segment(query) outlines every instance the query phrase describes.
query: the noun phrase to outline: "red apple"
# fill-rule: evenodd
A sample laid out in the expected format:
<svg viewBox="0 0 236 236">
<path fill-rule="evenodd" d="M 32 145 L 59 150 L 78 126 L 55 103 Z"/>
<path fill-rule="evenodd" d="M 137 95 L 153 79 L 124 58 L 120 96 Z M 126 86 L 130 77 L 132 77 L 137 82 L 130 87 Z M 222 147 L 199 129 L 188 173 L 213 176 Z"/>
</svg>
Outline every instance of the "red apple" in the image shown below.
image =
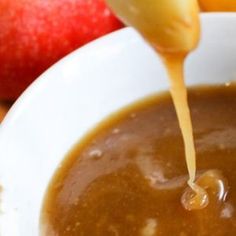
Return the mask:
<svg viewBox="0 0 236 236">
<path fill-rule="evenodd" d="M 45 70 L 59 59 L 75 49 L 100 36 L 122 27 L 122 25 L 111 13 L 107 7 L 104 0 L 1 0 L 0 3 L 0 100 L 12 100 L 17 98 L 27 86 Z"/>
</svg>

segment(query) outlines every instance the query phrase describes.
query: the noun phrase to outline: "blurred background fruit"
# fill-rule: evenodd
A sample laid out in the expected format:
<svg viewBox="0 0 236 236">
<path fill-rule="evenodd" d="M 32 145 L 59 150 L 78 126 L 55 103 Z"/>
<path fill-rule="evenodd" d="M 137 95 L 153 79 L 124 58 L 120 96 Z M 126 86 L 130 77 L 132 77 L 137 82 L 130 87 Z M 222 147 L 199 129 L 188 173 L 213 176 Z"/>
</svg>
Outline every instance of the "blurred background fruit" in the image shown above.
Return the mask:
<svg viewBox="0 0 236 236">
<path fill-rule="evenodd" d="M 199 2 L 200 6 L 203 11 L 236 11 L 236 0 L 199 0 Z"/>
<path fill-rule="evenodd" d="M 104 0 L 0 0 L 0 100 L 13 100 L 17 98 L 28 85 L 50 66 L 58 60 L 70 52 L 92 40 L 117 29 L 121 28 L 122 24 L 117 20 L 107 7 Z"/>
<path fill-rule="evenodd" d="M 0 102 L 0 123 L 2 121 L 9 109 L 11 105 L 11 103 L 5 102 Z"/>
</svg>

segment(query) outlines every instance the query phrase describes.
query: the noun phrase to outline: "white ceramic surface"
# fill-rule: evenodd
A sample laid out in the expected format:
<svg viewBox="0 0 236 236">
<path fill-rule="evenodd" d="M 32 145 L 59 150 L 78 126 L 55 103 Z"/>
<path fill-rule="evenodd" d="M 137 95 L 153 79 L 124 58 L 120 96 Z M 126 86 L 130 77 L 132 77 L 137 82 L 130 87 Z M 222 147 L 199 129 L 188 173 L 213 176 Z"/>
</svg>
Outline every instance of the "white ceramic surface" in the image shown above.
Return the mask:
<svg viewBox="0 0 236 236">
<path fill-rule="evenodd" d="M 160 61 L 154 53 L 132 29 L 127 28 L 100 39 L 74 52 L 56 64 L 45 73 L 20 97 L 11 110 L 0 128 L 0 182 L 3 186 L 0 220 L 0 236 L 33 236 L 38 235 L 38 226 L 41 203 L 45 190 L 50 179 L 57 166 L 70 148 L 76 142 L 99 121 L 112 112 L 141 97 L 168 88 L 168 83 L 164 69 Z M 188 58 L 186 70 L 187 81 L 188 85 L 208 83 L 222 83 L 233 79 L 236 74 L 236 14 L 212 14 L 202 16 L 202 40 L 199 48 Z"/>
</svg>

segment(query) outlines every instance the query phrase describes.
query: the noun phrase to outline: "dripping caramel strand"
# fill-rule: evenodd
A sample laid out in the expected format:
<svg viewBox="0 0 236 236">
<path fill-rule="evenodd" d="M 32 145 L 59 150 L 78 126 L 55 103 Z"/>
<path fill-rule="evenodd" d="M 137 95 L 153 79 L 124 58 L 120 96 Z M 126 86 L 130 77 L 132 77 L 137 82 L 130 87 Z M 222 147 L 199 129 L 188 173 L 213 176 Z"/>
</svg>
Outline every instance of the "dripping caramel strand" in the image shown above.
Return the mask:
<svg viewBox="0 0 236 236">
<path fill-rule="evenodd" d="M 188 186 L 197 194 L 190 200 L 197 199 L 195 204 L 203 202 L 200 200 L 207 198 L 207 192 L 195 183 L 196 173 L 196 158 L 193 135 L 192 125 L 187 96 L 187 91 L 184 79 L 184 64 L 186 56 L 197 47 L 200 36 L 199 9 L 197 0 L 185 0 L 181 1 L 171 0 L 149 0 L 148 2 L 143 0 L 107 0 L 111 7 L 125 23 L 132 26 L 137 29 L 162 58 L 169 76 L 170 86 L 170 90 L 174 104 L 179 124 L 182 134 L 184 143 L 186 163 L 189 175 Z M 198 209 L 202 208 L 201 204 Z"/>
</svg>

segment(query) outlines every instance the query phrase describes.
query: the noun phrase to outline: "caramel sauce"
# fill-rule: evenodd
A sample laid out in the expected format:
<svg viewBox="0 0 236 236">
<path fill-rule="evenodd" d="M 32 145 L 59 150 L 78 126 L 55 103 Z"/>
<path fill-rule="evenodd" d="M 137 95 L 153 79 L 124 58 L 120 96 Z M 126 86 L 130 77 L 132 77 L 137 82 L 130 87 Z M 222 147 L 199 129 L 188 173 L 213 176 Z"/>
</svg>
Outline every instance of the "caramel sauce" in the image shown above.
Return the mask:
<svg viewBox="0 0 236 236">
<path fill-rule="evenodd" d="M 191 109 L 198 165 L 195 184 L 208 193 L 201 198 L 187 185 L 188 175 L 186 166 L 183 141 L 172 99 L 168 93 L 147 98 L 121 110 L 101 123 L 77 144 L 66 157 L 55 174 L 49 186 L 42 211 L 42 236 L 51 236 L 168 236 L 172 235 L 183 236 L 210 236 L 236 236 L 236 230 L 236 135 L 236 86 L 217 86 L 206 88 L 196 88 L 188 90 L 190 111 Z"/>
</svg>

